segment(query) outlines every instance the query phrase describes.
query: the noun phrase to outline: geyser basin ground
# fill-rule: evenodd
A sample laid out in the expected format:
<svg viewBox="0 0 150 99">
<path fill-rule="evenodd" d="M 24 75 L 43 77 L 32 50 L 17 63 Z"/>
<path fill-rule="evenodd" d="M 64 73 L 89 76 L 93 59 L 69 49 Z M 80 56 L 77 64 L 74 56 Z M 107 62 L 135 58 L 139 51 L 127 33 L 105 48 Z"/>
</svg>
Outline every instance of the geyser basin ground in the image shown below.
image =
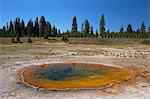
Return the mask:
<svg viewBox="0 0 150 99">
<path fill-rule="evenodd" d="M 56 90 L 74 89 L 76 88 L 83 89 L 98 88 L 107 86 L 111 84 L 111 83 L 115 83 L 123 80 L 130 77 L 132 75 L 131 72 L 128 71 L 120 68 L 114 67 L 95 64 L 77 63 L 51 63 L 53 64 L 48 64 L 33 66 L 29 66 L 23 69 L 22 73 L 21 74 L 21 80 L 26 84 L 33 87 L 45 89 Z"/>
</svg>

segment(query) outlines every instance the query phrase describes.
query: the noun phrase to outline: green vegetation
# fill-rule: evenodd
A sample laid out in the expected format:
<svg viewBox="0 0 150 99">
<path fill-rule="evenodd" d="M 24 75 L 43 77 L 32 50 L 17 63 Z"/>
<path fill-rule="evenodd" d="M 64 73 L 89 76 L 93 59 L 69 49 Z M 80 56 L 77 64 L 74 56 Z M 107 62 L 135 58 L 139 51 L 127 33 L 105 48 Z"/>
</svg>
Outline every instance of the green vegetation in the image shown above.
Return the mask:
<svg viewBox="0 0 150 99">
<path fill-rule="evenodd" d="M 77 21 L 75 15 L 73 18 L 72 28 L 72 32 L 77 32 L 78 31 L 77 28 L 78 28 L 77 25 Z"/>
<path fill-rule="evenodd" d="M 146 39 L 147 38 L 120 38 L 122 39 L 118 38 L 100 38 L 102 39 L 96 38 L 69 38 L 69 43 L 72 44 L 89 44 L 87 45 L 91 44 L 94 45 L 92 44 L 97 45 L 125 45 L 123 46 L 128 45 L 150 45 L 150 40 Z M 149 44 L 148 42 L 149 41 Z"/>
<path fill-rule="evenodd" d="M 148 45 L 150 45 L 150 40 L 145 40 L 141 43 Z"/>
<path fill-rule="evenodd" d="M 67 42 L 65 41 L 69 41 L 68 36 L 67 35 L 63 35 L 62 37 L 62 41 Z"/>
<path fill-rule="evenodd" d="M 46 20 L 44 16 L 41 16 L 40 21 L 37 16 L 35 21 L 33 21 L 30 19 L 26 26 L 24 20 L 20 21 L 20 17 L 16 18 L 14 22 L 13 21 L 9 21 L 11 22 L 5 26 L 4 25 L 2 29 L 0 29 L 0 37 L 12 37 L 11 43 L 21 43 L 20 38 L 21 37 L 27 37 L 30 39 L 28 40 L 31 44 L 31 37 L 38 37 L 42 38 L 47 39 L 50 37 L 62 37 L 63 42 L 64 41 L 68 41 L 68 37 L 88 38 L 149 38 L 150 36 L 150 27 L 146 28 L 144 22 L 142 22 L 141 27 L 136 30 L 135 31 L 130 23 L 127 27 L 127 29 L 124 29 L 123 24 L 121 27 L 119 32 L 110 31 L 109 28 L 106 32 L 105 23 L 105 18 L 103 14 L 101 15 L 99 26 L 99 32 L 96 28 L 94 32 L 94 28 L 87 19 L 82 23 L 81 27 L 81 31 L 78 31 L 78 27 L 77 20 L 76 16 L 73 17 L 72 26 L 71 30 L 67 30 L 66 32 L 61 33 L 60 29 L 58 29 L 54 26 L 52 26 L 50 22 Z"/>
</svg>

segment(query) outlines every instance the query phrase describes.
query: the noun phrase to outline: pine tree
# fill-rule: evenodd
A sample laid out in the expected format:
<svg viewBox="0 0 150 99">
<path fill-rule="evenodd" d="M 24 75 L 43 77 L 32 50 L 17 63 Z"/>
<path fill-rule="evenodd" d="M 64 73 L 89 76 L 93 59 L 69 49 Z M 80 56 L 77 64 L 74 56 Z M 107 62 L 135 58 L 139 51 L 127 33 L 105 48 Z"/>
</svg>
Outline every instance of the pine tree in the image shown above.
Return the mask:
<svg viewBox="0 0 150 99">
<path fill-rule="evenodd" d="M 20 25 L 20 18 L 18 18 L 20 17 L 16 18 L 15 22 L 15 26 L 16 38 L 16 42 L 19 43 L 20 43 L 21 30 Z"/>
<path fill-rule="evenodd" d="M 141 32 L 144 33 L 146 32 L 146 28 L 144 22 L 143 22 L 141 26 Z"/>
<path fill-rule="evenodd" d="M 147 32 L 147 37 L 150 38 L 150 25 L 148 28 L 148 32 L 147 30 L 148 34 Z"/>
<path fill-rule="evenodd" d="M 2 37 L 2 31 L 3 31 L 0 27 L 0 37 Z"/>
<path fill-rule="evenodd" d="M 7 21 L 7 25 L 6 30 L 9 30 L 9 26 Z"/>
<path fill-rule="evenodd" d="M 3 25 L 2 36 L 5 37 L 6 31 L 6 27 L 4 26 Z"/>
<path fill-rule="evenodd" d="M 10 25 L 9 29 L 10 33 L 9 33 L 12 38 L 11 41 L 13 43 L 15 43 L 14 35 L 15 37 L 14 32 L 14 28 L 13 23 L 14 22 L 10 21 Z"/>
<path fill-rule="evenodd" d="M 81 28 L 81 33 L 84 33 L 84 23 L 82 23 Z"/>
<path fill-rule="evenodd" d="M 99 36 L 98 31 L 96 28 L 96 38 Z"/>
<path fill-rule="evenodd" d="M 22 19 L 21 26 L 21 36 L 25 36 L 25 23 Z"/>
<path fill-rule="evenodd" d="M 93 27 L 94 26 L 91 26 L 90 31 L 91 36 L 93 37 L 94 36 Z"/>
<path fill-rule="evenodd" d="M 148 28 L 148 33 L 150 33 L 150 25 Z"/>
<path fill-rule="evenodd" d="M 110 30 L 108 28 L 107 33 L 110 33 Z"/>
<path fill-rule="evenodd" d="M 33 21 L 30 19 L 27 25 L 27 29 L 28 37 L 34 36 L 33 35 Z"/>
<path fill-rule="evenodd" d="M 140 29 L 138 28 L 136 32 L 136 33 L 140 33 Z"/>
<path fill-rule="evenodd" d="M 84 25 L 84 33 L 85 37 L 89 37 L 91 35 L 89 33 L 90 29 L 90 25 L 87 19 L 86 18 Z"/>
<path fill-rule="evenodd" d="M 103 13 L 100 20 L 100 32 L 101 34 L 105 33 L 105 19 Z"/>
<path fill-rule="evenodd" d="M 9 26 L 7 21 L 6 31 L 6 35 L 4 36 L 8 37 L 9 35 Z"/>
<path fill-rule="evenodd" d="M 132 27 L 130 23 L 127 27 L 127 31 L 128 37 L 132 38 L 136 36 L 135 35 L 133 28 L 132 30 Z"/>
<path fill-rule="evenodd" d="M 127 32 L 130 33 L 134 32 L 133 31 L 131 24 L 129 24 L 127 28 Z"/>
<path fill-rule="evenodd" d="M 34 28 L 32 19 L 30 19 L 27 25 L 27 29 L 28 39 L 28 43 L 32 43 L 31 36 L 33 37 L 35 34 L 32 32 L 34 32 Z"/>
<path fill-rule="evenodd" d="M 7 21 L 7 25 L 6 30 L 8 31 L 9 30 L 9 26 Z"/>
<path fill-rule="evenodd" d="M 61 36 L 61 32 L 59 28 L 58 33 L 59 38 Z"/>
<path fill-rule="evenodd" d="M 53 26 L 52 31 L 52 36 L 55 37 L 56 35 L 56 30 L 55 26 Z"/>
<path fill-rule="evenodd" d="M 35 30 L 34 30 L 36 38 L 37 37 L 39 37 L 39 26 L 38 17 L 36 17 L 35 24 Z"/>
<path fill-rule="evenodd" d="M 47 22 L 46 25 L 46 32 L 44 36 L 45 39 L 48 39 L 49 36 L 51 36 L 51 26 L 50 22 Z"/>
<path fill-rule="evenodd" d="M 136 32 L 137 38 L 138 38 L 140 33 L 140 29 L 138 28 Z"/>
<path fill-rule="evenodd" d="M 44 16 L 41 16 L 40 23 L 40 30 L 41 28 L 40 33 L 40 37 L 43 37 L 46 31 L 45 32 L 46 25 L 46 21 Z"/>
<path fill-rule="evenodd" d="M 56 32 L 58 32 L 56 27 L 55 29 L 55 37 L 57 37 L 58 33 Z"/>
<path fill-rule="evenodd" d="M 73 17 L 72 27 L 72 31 L 70 32 L 74 32 L 72 33 L 79 31 L 77 30 L 78 26 L 77 28 L 77 23 L 76 16 Z"/>
<path fill-rule="evenodd" d="M 10 21 L 10 25 L 9 29 L 10 33 L 10 36 L 14 37 L 14 28 L 13 23 L 14 22 Z"/>
<path fill-rule="evenodd" d="M 124 31 L 123 26 L 121 26 L 120 31 L 120 33 L 123 33 Z"/>
</svg>

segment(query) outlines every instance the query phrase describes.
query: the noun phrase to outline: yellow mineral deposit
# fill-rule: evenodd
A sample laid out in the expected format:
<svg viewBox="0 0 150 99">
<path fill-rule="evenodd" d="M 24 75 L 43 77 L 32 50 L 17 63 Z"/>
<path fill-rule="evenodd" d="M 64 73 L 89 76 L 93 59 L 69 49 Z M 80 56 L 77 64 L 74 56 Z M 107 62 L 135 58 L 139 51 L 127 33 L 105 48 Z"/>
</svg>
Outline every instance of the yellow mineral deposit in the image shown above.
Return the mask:
<svg viewBox="0 0 150 99">
<path fill-rule="evenodd" d="M 130 71 L 115 67 L 100 65 L 101 64 L 96 64 L 78 63 L 55 63 L 51 64 L 47 64 L 34 66 L 30 66 L 23 69 L 21 73 L 21 80 L 26 84 L 35 88 L 39 88 L 53 90 L 57 90 L 76 89 L 83 89 L 98 88 L 105 87 L 113 83 L 121 82 L 122 81 L 126 79 L 131 77 L 134 74 L 130 72 Z"/>
</svg>

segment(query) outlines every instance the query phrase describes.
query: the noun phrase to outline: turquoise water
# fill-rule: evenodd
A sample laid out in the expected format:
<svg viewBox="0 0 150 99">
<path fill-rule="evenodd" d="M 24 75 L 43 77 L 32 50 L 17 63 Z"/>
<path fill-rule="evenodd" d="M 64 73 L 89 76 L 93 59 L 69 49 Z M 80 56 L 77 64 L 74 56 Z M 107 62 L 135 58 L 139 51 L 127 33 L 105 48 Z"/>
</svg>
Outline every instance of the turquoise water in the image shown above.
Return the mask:
<svg viewBox="0 0 150 99">
<path fill-rule="evenodd" d="M 37 70 L 36 69 L 36 74 L 35 76 L 39 78 L 45 78 L 51 80 L 57 81 L 66 80 L 72 80 L 86 78 L 95 76 L 99 75 L 97 76 L 103 76 L 108 74 L 107 72 L 101 69 L 95 67 L 89 66 L 88 66 L 85 64 L 65 64 L 57 63 L 59 64 L 54 64 L 46 67 L 42 67 Z"/>
</svg>

